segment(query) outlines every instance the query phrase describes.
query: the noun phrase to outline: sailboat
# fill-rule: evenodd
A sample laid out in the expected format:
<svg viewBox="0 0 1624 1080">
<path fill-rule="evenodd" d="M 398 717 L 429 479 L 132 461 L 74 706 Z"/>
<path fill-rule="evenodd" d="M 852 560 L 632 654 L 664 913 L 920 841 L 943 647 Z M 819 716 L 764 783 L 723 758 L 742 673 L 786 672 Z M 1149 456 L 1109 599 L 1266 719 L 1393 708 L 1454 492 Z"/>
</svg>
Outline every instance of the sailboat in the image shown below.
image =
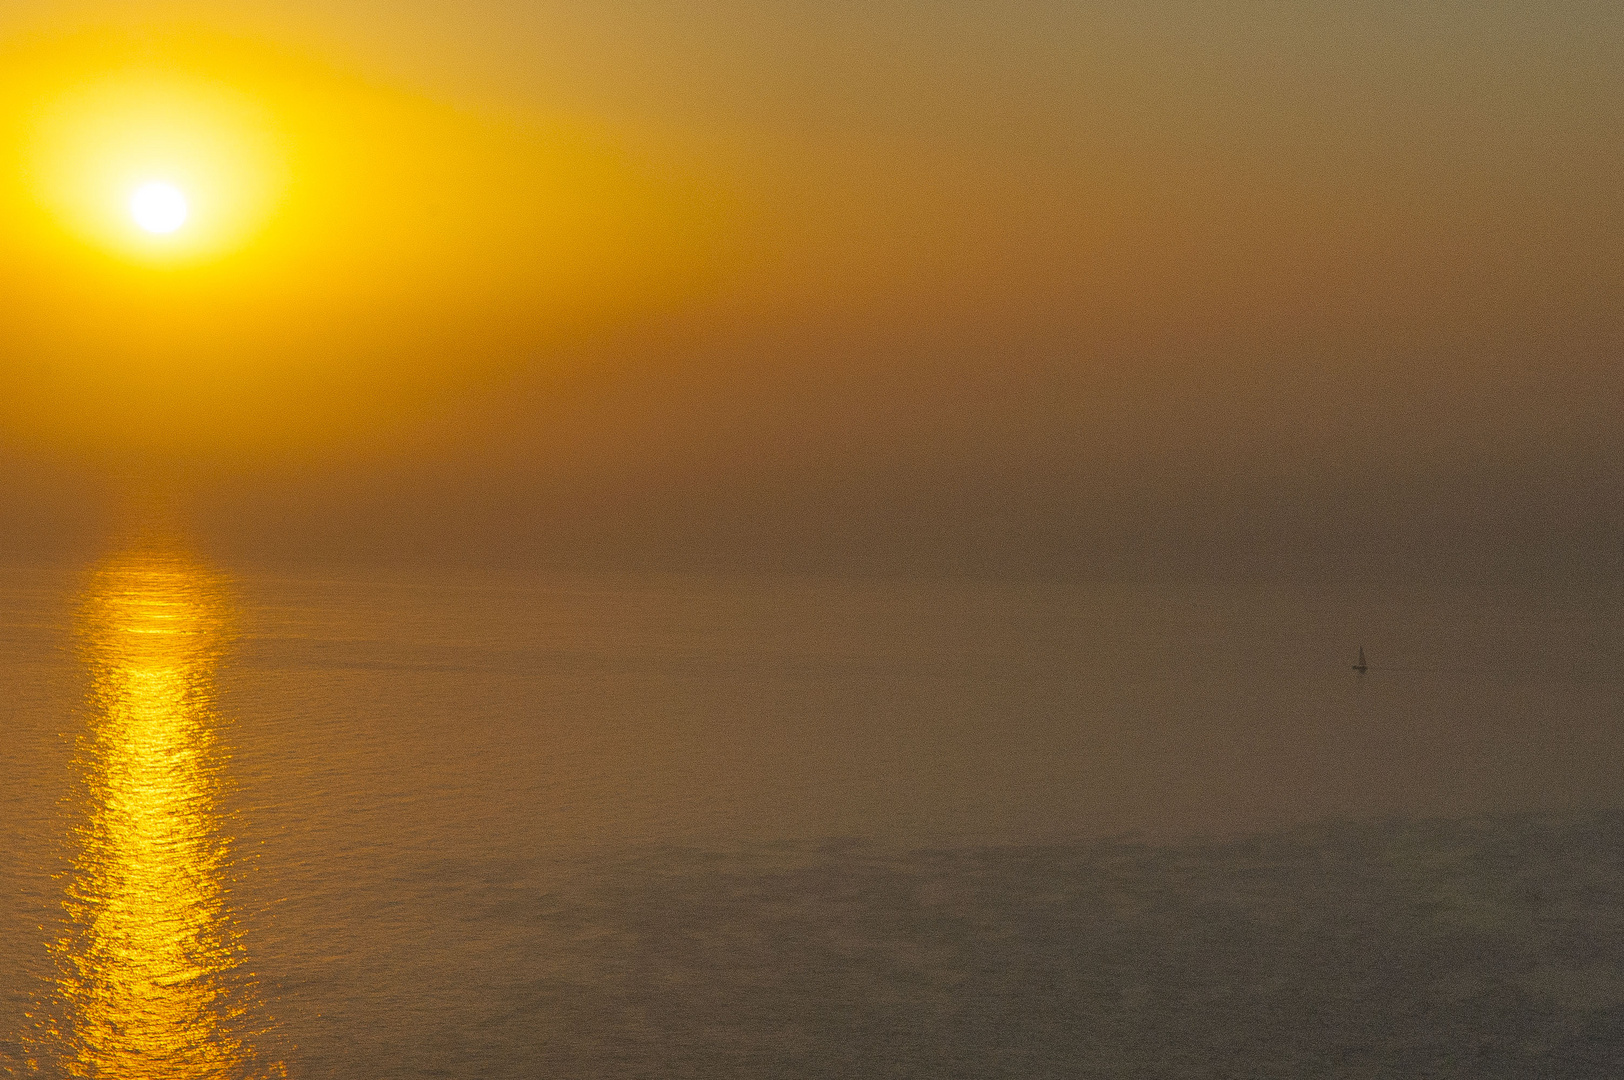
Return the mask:
<svg viewBox="0 0 1624 1080">
<path fill-rule="evenodd" d="M 1358 658 L 1357 662 L 1353 667 L 1354 670 L 1362 675 L 1368 670 L 1365 654 L 1362 646 L 1360 646 L 1358 652 Z"/>
</svg>

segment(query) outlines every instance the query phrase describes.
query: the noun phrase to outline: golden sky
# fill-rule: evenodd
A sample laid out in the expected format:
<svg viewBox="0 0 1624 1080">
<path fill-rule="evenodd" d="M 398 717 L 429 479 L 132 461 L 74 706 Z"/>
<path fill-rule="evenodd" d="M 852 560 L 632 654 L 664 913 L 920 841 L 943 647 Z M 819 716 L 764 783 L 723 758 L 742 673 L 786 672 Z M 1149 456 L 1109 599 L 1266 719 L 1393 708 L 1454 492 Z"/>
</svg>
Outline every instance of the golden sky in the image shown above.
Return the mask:
<svg viewBox="0 0 1624 1080">
<path fill-rule="evenodd" d="M 85 462 L 160 459 L 224 468 L 365 469 L 367 461 L 496 485 L 614 490 L 620 500 L 676 490 L 777 492 L 789 502 L 843 486 L 846 502 L 884 502 L 896 490 L 999 491 L 1017 476 L 1034 504 L 1065 498 L 1176 505 L 1192 491 L 1314 487 L 1338 469 L 1415 480 L 1581 459 L 1593 474 L 1614 460 L 1624 167 L 1624 15 L 1600 3 L 1074 3 L 602 3 L 428 3 L 9 4 L 0 19 L 0 275 L 8 310 L 0 361 L 0 431 L 15 457 Z M 146 177 L 184 189 L 192 215 L 173 235 L 153 238 L 129 221 L 128 194 Z"/>
<path fill-rule="evenodd" d="M 30 436 L 93 451 L 143 446 L 207 453 L 341 440 L 343 431 L 403 420 L 400 410 L 597 323 L 689 293 L 713 273 L 716 194 L 683 162 L 644 160 L 589 119 L 462 106 L 357 75 L 282 45 L 193 26 L 114 26 L 18 39 L 4 62 L 5 272 L 12 301 L 8 421 Z M 191 215 L 168 236 L 146 234 L 129 216 L 130 193 L 155 180 L 184 191 Z"/>
</svg>

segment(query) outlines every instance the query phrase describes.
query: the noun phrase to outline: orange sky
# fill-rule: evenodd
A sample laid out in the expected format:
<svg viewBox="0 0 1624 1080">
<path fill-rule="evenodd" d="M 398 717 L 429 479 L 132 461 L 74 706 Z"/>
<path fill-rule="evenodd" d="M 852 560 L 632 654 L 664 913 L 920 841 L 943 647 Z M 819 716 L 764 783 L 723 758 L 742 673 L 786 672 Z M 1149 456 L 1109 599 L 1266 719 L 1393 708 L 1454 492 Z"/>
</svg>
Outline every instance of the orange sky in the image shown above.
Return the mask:
<svg viewBox="0 0 1624 1080">
<path fill-rule="evenodd" d="M 164 461 L 238 488 L 348 485 L 428 492 L 445 507 L 499 489 L 507 528 L 636 504 L 640 521 L 688 511 L 734 520 L 766 505 L 878 515 L 901 498 L 917 521 L 991 521 L 983 533 L 1100 528 L 1101 506 L 1152 531 L 1232 518 L 1271 499 L 1288 518 L 1337 518 L 1313 491 L 1354 476 L 1368 505 L 1395 519 L 1408 512 L 1398 492 L 1479 490 L 1512 518 L 1540 512 L 1522 485 L 1564 490 L 1577 518 L 1613 520 L 1619 347 L 1624 16 L 1603 4 L 1070 4 L 658 4 L 600 4 L 253 4 L 11 4 L 0 18 L 0 277 L 9 301 L 0 361 L 0 429 L 14 461 L 97 473 Z M 164 168 L 165 154 L 213 201 L 170 248 L 156 248 L 104 217 L 117 168 Z"/>
</svg>

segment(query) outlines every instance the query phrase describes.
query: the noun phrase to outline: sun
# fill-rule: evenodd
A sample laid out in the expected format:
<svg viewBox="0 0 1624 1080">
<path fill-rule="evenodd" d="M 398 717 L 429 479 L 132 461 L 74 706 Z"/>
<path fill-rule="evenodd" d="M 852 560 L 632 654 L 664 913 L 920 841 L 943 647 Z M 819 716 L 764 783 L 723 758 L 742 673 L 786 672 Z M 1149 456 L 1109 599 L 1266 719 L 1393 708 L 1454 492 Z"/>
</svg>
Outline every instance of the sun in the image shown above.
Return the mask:
<svg viewBox="0 0 1624 1080">
<path fill-rule="evenodd" d="M 184 225 L 189 215 L 189 204 L 183 192 L 173 184 L 162 181 L 153 181 L 140 185 L 130 197 L 129 208 L 131 215 L 138 226 L 149 233 L 160 235 L 166 235 L 174 232 Z"/>
<path fill-rule="evenodd" d="M 67 85 L 40 87 L 38 108 L 19 121 L 19 145 L 29 156 L 21 165 L 33 201 L 76 247 L 82 244 L 138 266 L 176 268 L 245 255 L 274 222 L 290 189 L 290 148 L 280 119 L 263 98 L 232 84 L 186 74 L 119 69 L 85 73 Z M 7 110 L 0 107 L 0 128 L 5 128 Z M 5 73 L 0 70 L 0 94 L 5 90 Z"/>
</svg>

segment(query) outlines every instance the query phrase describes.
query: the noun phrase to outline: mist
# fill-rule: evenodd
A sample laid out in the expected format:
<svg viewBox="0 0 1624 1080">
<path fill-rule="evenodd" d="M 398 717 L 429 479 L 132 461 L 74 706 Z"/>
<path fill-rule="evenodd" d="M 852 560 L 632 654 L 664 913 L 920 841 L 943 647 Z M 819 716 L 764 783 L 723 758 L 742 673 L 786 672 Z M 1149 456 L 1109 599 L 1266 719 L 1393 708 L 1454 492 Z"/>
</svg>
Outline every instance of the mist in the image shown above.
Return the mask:
<svg viewBox="0 0 1624 1080">
<path fill-rule="evenodd" d="M 346 117 L 343 185 L 303 193 L 274 260 L 206 285 L 206 267 L 148 292 L 37 273 L 47 234 L 6 247 L 0 273 L 19 286 L 7 367 L 5 551 L 20 557 L 78 545 L 154 492 L 208 545 L 243 558 L 877 569 L 1004 574 L 1069 572 L 1105 557 L 1288 573 L 1504 574 L 1554 582 L 1606 582 L 1618 569 L 1624 525 L 1619 426 L 1624 82 L 1617 11 L 1604 5 L 1325 5 L 1216 14 L 1197 4 L 1160 3 L 1133 20 L 1090 6 L 1036 2 L 999 10 L 889 3 L 857 12 L 701 5 L 679 20 L 652 6 L 472 5 L 448 39 L 436 7 L 407 7 L 388 29 L 349 5 L 168 11 L 257 63 L 267 110 L 295 83 L 305 97 L 283 126 L 314 123 L 324 93 Z M 116 4 L 55 18 L 119 58 L 153 36 Z M 287 159 L 315 161 L 342 139 L 323 127 Z M 366 195 L 394 175 L 402 187 L 382 204 Z M 26 6 L 10 18 L 53 41 Z M 407 184 L 413 155 L 435 161 Z"/>
</svg>

